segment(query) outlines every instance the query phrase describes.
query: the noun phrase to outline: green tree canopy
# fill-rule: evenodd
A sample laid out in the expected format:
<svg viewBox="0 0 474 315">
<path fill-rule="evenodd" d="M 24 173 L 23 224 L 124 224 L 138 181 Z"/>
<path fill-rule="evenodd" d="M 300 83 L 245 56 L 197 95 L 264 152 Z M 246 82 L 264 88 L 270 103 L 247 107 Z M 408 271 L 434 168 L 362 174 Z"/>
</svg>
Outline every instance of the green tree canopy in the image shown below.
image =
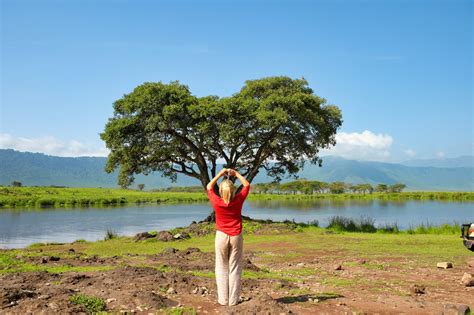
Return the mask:
<svg viewBox="0 0 474 315">
<path fill-rule="evenodd" d="M 378 184 L 375 189 L 376 192 L 387 192 L 388 190 L 388 185 L 386 184 Z"/>
<path fill-rule="evenodd" d="M 406 185 L 402 183 L 397 183 L 388 187 L 388 191 L 390 192 L 399 193 L 404 189 L 406 188 Z"/>
<path fill-rule="evenodd" d="M 315 95 L 305 79 L 293 79 L 286 77 L 269 77 L 263 79 L 247 81 L 240 91 L 229 97 L 220 98 L 216 96 L 197 97 L 192 95 L 188 87 L 176 81 L 168 84 L 147 82 L 137 87 L 131 92 L 114 102 L 114 116 L 109 119 L 101 136 L 110 152 L 106 167 L 108 173 L 120 166 L 119 183 L 123 188 L 133 184 L 135 174 L 141 173 L 146 175 L 154 171 L 159 171 L 174 182 L 178 173 L 197 178 L 204 188 L 216 173 L 218 160 L 223 160 L 226 167 L 237 169 L 251 182 L 262 168 L 278 182 L 285 174 L 294 175 L 304 166 L 305 161 L 321 165 L 319 150 L 335 144 L 335 133 L 342 123 L 340 108 L 326 104 L 326 100 Z"/>
</svg>

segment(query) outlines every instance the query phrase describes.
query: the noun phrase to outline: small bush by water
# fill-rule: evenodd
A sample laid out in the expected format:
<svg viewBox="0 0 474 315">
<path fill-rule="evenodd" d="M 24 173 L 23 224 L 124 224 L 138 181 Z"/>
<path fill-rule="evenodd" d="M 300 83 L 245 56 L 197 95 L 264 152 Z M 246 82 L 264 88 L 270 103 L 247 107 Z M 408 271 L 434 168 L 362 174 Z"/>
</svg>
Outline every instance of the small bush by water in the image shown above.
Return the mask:
<svg viewBox="0 0 474 315">
<path fill-rule="evenodd" d="M 400 231 L 398 224 L 399 223 L 393 222 L 395 223 L 387 223 L 377 228 L 377 232 L 386 233 L 399 233 Z"/>
<path fill-rule="evenodd" d="M 422 234 L 448 234 L 455 235 L 460 234 L 460 224 L 455 222 L 451 224 L 447 223 L 439 225 L 429 223 L 425 223 L 415 226 L 411 226 L 405 231 L 400 230 L 398 223 L 387 223 L 378 227 L 375 226 L 375 220 L 368 217 L 364 217 L 357 220 L 350 218 L 339 216 L 334 216 L 329 219 L 329 224 L 326 228 L 338 231 L 374 233 L 376 232 L 381 233 L 393 233 Z"/>
<path fill-rule="evenodd" d="M 118 236 L 118 234 L 114 231 L 110 229 L 108 229 L 104 238 L 105 241 L 117 238 Z"/>
<path fill-rule="evenodd" d="M 367 217 L 363 217 L 357 220 L 340 216 L 334 216 L 329 219 L 329 224 L 327 228 L 340 231 L 357 232 L 364 232 L 373 233 L 377 231 L 377 230 L 374 224 L 375 220 L 371 218 Z"/>
</svg>

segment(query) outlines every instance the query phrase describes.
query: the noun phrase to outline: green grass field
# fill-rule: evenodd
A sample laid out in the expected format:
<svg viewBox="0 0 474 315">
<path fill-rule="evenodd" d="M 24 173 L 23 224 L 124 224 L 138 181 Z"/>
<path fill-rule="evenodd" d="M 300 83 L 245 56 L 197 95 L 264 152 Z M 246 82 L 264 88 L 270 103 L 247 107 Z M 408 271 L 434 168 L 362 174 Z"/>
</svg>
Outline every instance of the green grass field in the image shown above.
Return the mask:
<svg viewBox="0 0 474 315">
<path fill-rule="evenodd" d="M 133 203 L 174 203 L 207 202 L 207 197 L 204 192 L 153 192 L 124 189 L 100 188 L 66 188 L 44 187 L 14 187 L 0 186 L 0 208 L 25 207 L 58 207 L 101 206 L 112 206 Z M 307 195 L 301 194 L 297 195 L 249 194 L 249 200 L 284 200 L 307 201 L 322 199 L 339 200 L 397 200 L 430 200 L 453 201 L 474 201 L 474 192 L 404 192 L 400 193 L 346 194 L 315 194 Z"/>
</svg>

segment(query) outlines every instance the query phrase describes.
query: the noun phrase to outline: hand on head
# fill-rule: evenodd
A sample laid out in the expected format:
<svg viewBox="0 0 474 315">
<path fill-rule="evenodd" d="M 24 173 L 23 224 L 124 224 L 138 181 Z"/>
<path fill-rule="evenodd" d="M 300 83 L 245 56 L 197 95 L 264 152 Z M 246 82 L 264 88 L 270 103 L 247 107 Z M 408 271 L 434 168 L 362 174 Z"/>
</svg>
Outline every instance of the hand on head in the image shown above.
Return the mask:
<svg viewBox="0 0 474 315">
<path fill-rule="evenodd" d="M 236 171 L 234 169 L 228 168 L 223 168 L 221 172 L 222 176 L 234 176 L 236 175 Z"/>
</svg>

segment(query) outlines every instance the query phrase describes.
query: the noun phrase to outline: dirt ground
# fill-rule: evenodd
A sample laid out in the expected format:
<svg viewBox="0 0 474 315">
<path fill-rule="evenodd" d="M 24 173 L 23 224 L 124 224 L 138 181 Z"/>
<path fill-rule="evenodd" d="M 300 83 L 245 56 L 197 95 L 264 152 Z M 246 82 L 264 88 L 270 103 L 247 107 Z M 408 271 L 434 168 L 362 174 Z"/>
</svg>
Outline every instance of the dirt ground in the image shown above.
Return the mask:
<svg viewBox="0 0 474 315">
<path fill-rule="evenodd" d="M 397 314 L 454 314 L 463 313 L 468 305 L 474 309 L 474 287 L 466 287 L 459 283 L 464 272 L 474 273 L 474 256 L 466 260 L 464 265 L 456 265 L 450 269 L 414 267 L 410 269 L 402 268 L 400 262 L 392 262 L 389 267 L 377 267 L 381 260 L 371 261 L 349 256 L 335 263 L 331 252 L 321 253 L 306 252 L 298 257 L 272 260 L 272 254 L 275 258 L 285 251 L 283 244 L 272 244 L 274 250 L 263 253 L 249 247 L 245 253 L 245 271 L 249 274 L 258 274 L 263 277 L 242 279 L 242 302 L 232 307 L 220 306 L 216 301 L 216 287 L 212 272 L 214 268 L 214 257 L 212 252 L 202 252 L 197 247 L 180 250 L 173 248 L 173 242 L 169 242 L 170 247 L 159 253 L 151 255 L 142 255 L 138 262 L 132 254 L 120 257 L 101 258 L 96 256 L 86 257 L 72 247 L 64 250 L 74 254 L 59 260 L 49 260 L 45 262 L 41 256 L 28 257 L 31 263 L 41 265 L 98 266 L 105 265 L 114 266 L 114 269 L 105 271 L 52 273 L 46 272 L 29 272 L 0 274 L 0 314 L 17 314 L 86 313 L 86 307 L 69 302 L 69 296 L 80 293 L 101 298 L 106 301 L 106 310 L 110 313 L 125 313 L 148 314 L 177 312 L 192 313 L 192 309 L 199 314 Z M 274 272 L 297 276 L 291 279 L 273 277 Z M 356 278 L 360 280 L 352 282 Z"/>
</svg>

